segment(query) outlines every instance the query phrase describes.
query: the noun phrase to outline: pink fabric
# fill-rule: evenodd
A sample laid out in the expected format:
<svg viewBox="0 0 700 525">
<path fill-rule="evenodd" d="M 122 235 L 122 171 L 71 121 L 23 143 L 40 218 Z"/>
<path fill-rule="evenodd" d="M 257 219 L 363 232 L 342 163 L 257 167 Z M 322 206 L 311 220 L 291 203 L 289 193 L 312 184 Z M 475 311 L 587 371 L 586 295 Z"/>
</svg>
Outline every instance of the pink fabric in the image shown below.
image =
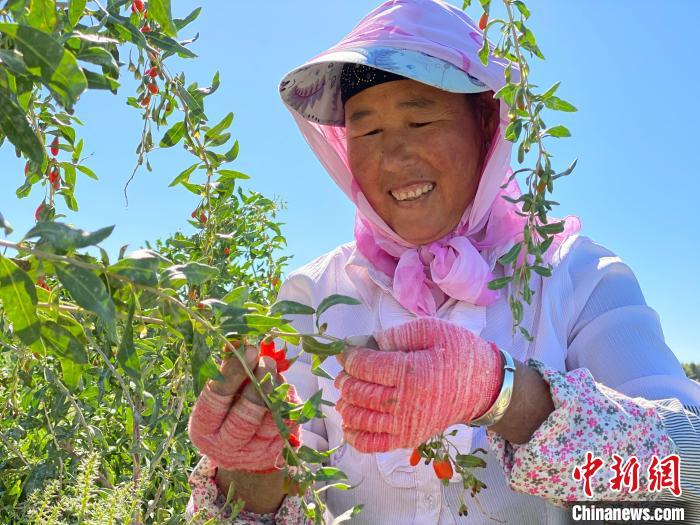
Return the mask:
<svg viewBox="0 0 700 525">
<path fill-rule="evenodd" d="M 520 191 L 515 181 L 500 189 L 511 173 L 509 166 L 512 144 L 504 139 L 504 131 L 508 123 L 508 106 L 500 101 L 500 123 L 491 142 L 474 201 L 465 211 L 454 232 L 428 246 L 415 246 L 400 238 L 374 211 L 350 172 L 347 155 L 345 128 L 318 124 L 305 119 L 292 109 L 292 113 L 303 135 L 330 175 L 357 207 L 355 233 L 358 250 L 381 271 L 393 279 L 393 296 L 408 310 L 419 315 L 434 315 L 437 309 L 435 287 L 448 296 L 477 305 L 491 304 L 499 295 L 485 286 L 493 277 L 491 271 L 494 258 L 485 255 L 501 255 L 522 238 L 524 218 L 517 215 L 518 206 L 503 200 L 502 195 L 518 196 Z M 419 51 L 448 62 L 477 78 L 495 92 L 504 85 L 504 62 L 491 56 L 488 66 L 483 66 L 478 57 L 482 36 L 476 25 L 461 9 L 439 0 L 389 0 L 371 12 L 340 42 L 315 58 L 321 58 L 333 52 L 376 46 L 386 46 Z M 578 217 L 566 217 L 566 231 L 556 236 L 548 254 L 552 254 L 565 238 L 581 229 Z M 518 73 L 515 69 L 512 78 L 517 79 Z"/>
<path fill-rule="evenodd" d="M 360 452 L 383 452 L 394 449 L 415 447 L 454 424 L 468 422 L 484 414 L 494 402 L 501 386 L 502 364 L 500 353 L 496 346 L 480 338 L 465 328 L 433 317 L 424 317 L 378 332 L 374 336 L 381 351 L 362 348 L 351 350 L 338 357 L 345 370 L 337 376 L 335 383 L 341 394 L 336 407 L 343 420 L 343 432 L 346 440 Z"/>
<path fill-rule="evenodd" d="M 272 472 L 283 467 L 284 461 L 281 454 L 284 443 L 270 411 L 264 406 L 259 405 L 242 396 L 231 395 L 225 396 L 214 393 L 207 385 L 201 392 L 193 409 L 189 422 L 189 434 L 192 444 L 216 464 L 228 470 L 239 470 L 253 472 Z M 300 425 L 295 422 L 287 422 L 291 434 L 296 437 L 295 444 L 299 442 Z M 286 399 L 293 404 L 301 402 L 292 384 Z"/>
</svg>

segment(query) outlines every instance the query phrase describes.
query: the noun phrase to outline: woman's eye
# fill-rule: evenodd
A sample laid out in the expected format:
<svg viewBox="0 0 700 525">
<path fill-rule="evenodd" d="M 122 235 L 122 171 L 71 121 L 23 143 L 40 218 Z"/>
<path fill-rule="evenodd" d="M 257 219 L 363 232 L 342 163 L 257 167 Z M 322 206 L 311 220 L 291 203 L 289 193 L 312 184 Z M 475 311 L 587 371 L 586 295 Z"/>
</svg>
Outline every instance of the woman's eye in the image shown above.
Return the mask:
<svg viewBox="0 0 700 525">
<path fill-rule="evenodd" d="M 367 136 L 374 135 L 380 132 L 382 130 L 376 129 L 375 129 L 361 136 Z"/>
<path fill-rule="evenodd" d="M 417 128 L 423 127 L 427 125 L 433 123 L 431 122 L 422 122 L 420 123 L 412 123 L 411 122 L 410 127 Z"/>
</svg>

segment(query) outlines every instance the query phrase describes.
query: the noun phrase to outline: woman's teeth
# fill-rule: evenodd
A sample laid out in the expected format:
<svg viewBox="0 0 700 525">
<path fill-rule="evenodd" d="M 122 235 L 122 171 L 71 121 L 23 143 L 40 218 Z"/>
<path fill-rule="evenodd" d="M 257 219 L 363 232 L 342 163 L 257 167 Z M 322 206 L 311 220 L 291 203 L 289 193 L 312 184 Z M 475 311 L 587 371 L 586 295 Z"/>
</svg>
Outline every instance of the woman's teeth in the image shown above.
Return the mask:
<svg viewBox="0 0 700 525">
<path fill-rule="evenodd" d="M 435 186 L 433 183 L 426 183 L 426 184 L 415 189 L 414 190 L 397 192 L 395 191 L 391 191 L 391 195 L 398 201 L 406 201 L 415 200 L 427 193 L 433 190 Z"/>
</svg>

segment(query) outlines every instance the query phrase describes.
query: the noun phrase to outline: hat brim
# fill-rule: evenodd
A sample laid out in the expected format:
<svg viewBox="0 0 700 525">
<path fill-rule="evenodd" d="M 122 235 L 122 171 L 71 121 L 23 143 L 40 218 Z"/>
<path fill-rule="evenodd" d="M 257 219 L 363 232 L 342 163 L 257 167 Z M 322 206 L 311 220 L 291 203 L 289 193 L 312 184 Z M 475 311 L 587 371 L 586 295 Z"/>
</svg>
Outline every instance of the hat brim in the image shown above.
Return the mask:
<svg viewBox="0 0 700 525">
<path fill-rule="evenodd" d="M 403 76 L 448 92 L 461 93 L 477 93 L 490 90 L 485 84 L 468 73 L 443 60 L 418 51 L 383 46 L 350 49 L 331 52 L 314 59 L 285 75 L 279 86 L 280 95 L 285 105 L 306 119 L 323 125 L 344 126 L 344 108 L 341 100 L 340 87 L 340 76 L 343 64 L 347 63 L 362 64 Z"/>
</svg>

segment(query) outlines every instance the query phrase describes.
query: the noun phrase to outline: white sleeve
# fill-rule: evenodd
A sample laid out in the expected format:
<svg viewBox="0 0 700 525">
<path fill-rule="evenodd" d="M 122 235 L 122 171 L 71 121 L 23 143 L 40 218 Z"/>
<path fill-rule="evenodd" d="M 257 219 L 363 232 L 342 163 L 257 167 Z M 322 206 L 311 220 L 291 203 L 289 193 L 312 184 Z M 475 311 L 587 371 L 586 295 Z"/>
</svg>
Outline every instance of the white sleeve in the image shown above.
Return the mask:
<svg viewBox="0 0 700 525">
<path fill-rule="evenodd" d="M 688 378 L 677 358 L 665 342 L 658 314 L 646 303 L 639 285 L 631 269 L 610 251 L 583 237 L 570 255 L 569 272 L 573 297 L 570 303 L 568 351 L 566 361 L 567 369 L 587 368 L 596 380 L 629 397 L 638 397 L 656 401 L 655 405 L 669 436 L 680 451 L 682 499 L 697 513 L 700 509 L 700 384 Z"/>
</svg>

